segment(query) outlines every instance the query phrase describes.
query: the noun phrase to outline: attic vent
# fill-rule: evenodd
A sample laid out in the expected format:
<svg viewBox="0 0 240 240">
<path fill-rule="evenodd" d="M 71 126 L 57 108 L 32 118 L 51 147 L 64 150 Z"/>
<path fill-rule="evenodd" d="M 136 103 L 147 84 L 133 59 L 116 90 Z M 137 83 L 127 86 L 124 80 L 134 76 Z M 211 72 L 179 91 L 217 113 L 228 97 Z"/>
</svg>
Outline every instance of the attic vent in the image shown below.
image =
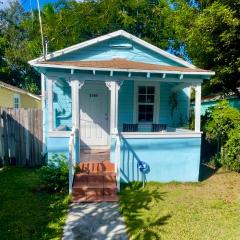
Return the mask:
<svg viewBox="0 0 240 240">
<path fill-rule="evenodd" d="M 110 44 L 110 47 L 116 49 L 131 49 L 133 47 L 132 44 Z"/>
</svg>

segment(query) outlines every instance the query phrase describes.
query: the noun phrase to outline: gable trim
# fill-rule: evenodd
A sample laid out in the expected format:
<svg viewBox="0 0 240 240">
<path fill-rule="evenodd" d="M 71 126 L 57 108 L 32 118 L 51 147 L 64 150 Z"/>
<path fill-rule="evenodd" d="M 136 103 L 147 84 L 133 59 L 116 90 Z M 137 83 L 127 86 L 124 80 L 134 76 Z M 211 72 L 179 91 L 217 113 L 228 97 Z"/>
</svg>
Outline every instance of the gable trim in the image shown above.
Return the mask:
<svg viewBox="0 0 240 240">
<path fill-rule="evenodd" d="M 131 40 L 165 57 L 183 65 L 184 66 L 185 66 L 193 69 L 197 67 L 193 65 L 184 60 L 157 47 L 133 35 L 123 30 L 119 30 L 114 32 L 92 39 L 63 49 L 54 52 L 47 55 L 45 60 L 43 57 L 41 57 L 37 58 L 28 62 L 30 65 L 34 65 L 36 63 L 40 61 L 47 60 L 72 52 L 89 46 L 115 37 L 120 36 L 126 37 L 126 38 Z"/>
</svg>

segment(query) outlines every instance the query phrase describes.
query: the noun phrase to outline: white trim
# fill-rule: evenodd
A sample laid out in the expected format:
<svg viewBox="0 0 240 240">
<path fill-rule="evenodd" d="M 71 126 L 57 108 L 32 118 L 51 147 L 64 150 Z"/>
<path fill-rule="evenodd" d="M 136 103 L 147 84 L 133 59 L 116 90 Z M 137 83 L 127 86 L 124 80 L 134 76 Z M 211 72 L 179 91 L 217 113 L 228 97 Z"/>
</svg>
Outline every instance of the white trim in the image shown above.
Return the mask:
<svg viewBox="0 0 240 240">
<path fill-rule="evenodd" d="M 71 133 L 71 131 L 49 131 L 48 133 L 48 137 L 51 137 L 49 138 L 54 137 L 64 137 L 62 138 L 66 137 L 70 137 Z"/>
<path fill-rule="evenodd" d="M 150 82 L 145 81 L 137 82 L 134 81 L 134 98 L 133 115 L 133 122 L 141 124 L 141 122 L 138 122 L 138 87 L 141 86 L 154 86 L 155 88 L 154 105 L 154 110 L 153 123 L 159 123 L 160 102 L 160 83 L 158 82 Z M 144 124 L 143 122 L 142 124 Z"/>
<path fill-rule="evenodd" d="M 118 92 L 123 82 L 121 81 L 117 81 L 118 80 L 114 81 L 106 81 L 105 83 L 107 87 L 110 91 L 110 134 L 117 132 L 118 126 Z"/>
<path fill-rule="evenodd" d="M 141 81 L 147 81 L 164 82 L 168 83 L 171 82 L 181 83 L 184 82 L 194 84 L 198 84 L 203 82 L 203 80 L 198 78 L 192 79 L 184 79 L 181 81 L 177 78 L 167 78 L 163 79 L 162 77 L 152 77 L 149 79 L 145 78 L 147 77 L 143 77 L 131 76 L 130 78 L 127 76 L 118 76 L 117 79 L 119 80 L 130 81 L 128 80 Z M 74 79 L 79 79 L 79 80 L 83 79 L 87 81 L 112 81 L 108 75 L 98 75 L 94 76 L 93 74 L 79 74 L 75 73 L 74 75 Z M 58 72 L 52 72 L 50 73 L 45 73 L 45 75 L 49 78 L 54 79 L 52 80 L 57 80 L 61 78 L 65 78 L 67 80 L 66 81 L 71 78 L 70 77 L 72 78 L 69 71 L 69 73 L 61 73 L 60 76 Z"/>
<path fill-rule="evenodd" d="M 46 98 L 45 94 L 46 90 L 46 79 L 44 75 L 42 73 L 41 76 L 41 87 L 42 103 L 42 110 L 43 118 L 42 116 L 43 130 L 43 138 L 42 151 L 44 155 L 47 151 L 47 150 L 46 141 L 47 143 L 46 136 L 46 124 L 47 126 L 46 120 L 46 116 L 45 112 L 46 108 Z"/>
<path fill-rule="evenodd" d="M 93 39 L 74 45 L 54 52 L 49 54 L 46 56 L 46 60 L 47 60 L 63 55 L 82 48 L 104 41 L 118 36 L 123 36 L 155 52 L 165 57 L 192 69 L 196 68 L 195 66 L 180 58 L 173 55 L 139 38 L 123 30 L 120 30 L 113 32 Z M 39 61 L 41 61 L 44 59 L 41 57 L 36 59 L 27 62 L 31 65 L 35 65 L 33 64 Z"/>
<path fill-rule="evenodd" d="M 199 132 L 201 128 L 201 84 L 196 86 L 195 87 L 195 132 Z"/>
<path fill-rule="evenodd" d="M 103 72 L 109 71 L 113 73 L 114 72 L 118 72 L 145 73 L 151 73 L 170 74 L 189 75 L 199 75 L 210 76 L 215 75 L 215 72 L 211 71 L 203 72 L 196 71 L 190 72 L 177 71 L 161 70 L 152 70 L 144 69 L 146 70 L 136 69 L 127 69 L 111 68 L 107 68 L 87 67 L 80 67 L 68 65 L 49 64 L 41 63 L 32 63 L 31 65 L 36 67 L 49 68 L 69 69 L 83 70 L 96 71 L 105 71 Z M 181 80 L 183 79 L 178 79 Z"/>
<path fill-rule="evenodd" d="M 200 132 L 179 133 L 175 132 L 161 132 L 157 133 L 153 132 L 122 132 L 121 131 L 120 136 L 124 138 L 141 139 L 164 138 L 200 138 L 202 133 Z"/>
<path fill-rule="evenodd" d="M 53 107 L 53 81 L 55 81 L 48 78 L 47 81 L 48 87 L 47 85 L 48 101 L 48 125 L 49 131 L 52 131 L 54 127 L 53 118 L 54 120 L 53 112 L 54 114 Z"/>
<path fill-rule="evenodd" d="M 187 91 L 188 101 L 187 110 L 188 118 L 188 122 L 191 116 L 191 87 L 188 87 Z"/>
</svg>

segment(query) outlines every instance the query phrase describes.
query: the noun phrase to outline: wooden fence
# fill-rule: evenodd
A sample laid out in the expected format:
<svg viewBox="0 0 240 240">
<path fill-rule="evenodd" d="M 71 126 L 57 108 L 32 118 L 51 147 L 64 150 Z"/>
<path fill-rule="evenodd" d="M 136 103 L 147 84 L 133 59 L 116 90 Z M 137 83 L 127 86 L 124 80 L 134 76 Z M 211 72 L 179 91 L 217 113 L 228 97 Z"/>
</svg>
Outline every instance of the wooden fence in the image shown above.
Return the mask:
<svg viewBox="0 0 240 240">
<path fill-rule="evenodd" d="M 0 108 L 0 162 L 2 161 L 3 164 L 8 164 L 20 166 L 37 166 L 42 164 L 42 154 L 41 156 L 42 148 L 42 109 L 10 109 Z"/>
</svg>

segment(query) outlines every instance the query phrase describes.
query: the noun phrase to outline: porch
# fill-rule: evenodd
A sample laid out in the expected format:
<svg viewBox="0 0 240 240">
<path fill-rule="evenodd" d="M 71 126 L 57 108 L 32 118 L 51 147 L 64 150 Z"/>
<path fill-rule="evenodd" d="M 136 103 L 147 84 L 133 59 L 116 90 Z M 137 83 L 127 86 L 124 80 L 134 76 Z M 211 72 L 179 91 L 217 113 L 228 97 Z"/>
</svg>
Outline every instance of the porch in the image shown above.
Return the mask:
<svg viewBox="0 0 240 240">
<path fill-rule="evenodd" d="M 192 85 L 195 90 L 197 104 L 201 102 L 201 83 L 197 84 L 189 82 L 184 85 L 160 78 L 155 81 L 143 78 L 139 81 L 130 79 L 119 81 L 118 77 L 107 82 L 99 76 L 99 80 L 80 80 L 81 74 L 77 80 L 66 81 L 65 79 L 72 79 L 71 75 L 65 75 L 64 80 L 62 73 L 61 78 L 47 75 L 48 89 L 53 89 L 49 92 L 48 103 L 49 110 L 48 123 L 49 129 L 47 133 L 49 154 L 64 152 L 70 157 L 73 166 L 78 163 L 84 162 L 83 155 L 79 153 L 88 150 L 104 150 L 110 154 L 110 158 L 101 160 L 108 160 L 116 166 L 113 172 L 117 182 L 118 191 L 120 187 L 120 182 L 142 181 L 143 177 L 148 181 L 198 181 L 201 136 L 200 127 L 200 113 L 196 107 L 195 115 L 195 130 L 186 129 L 189 119 L 189 90 Z M 169 102 L 170 95 L 176 93 L 179 102 L 177 107 L 172 111 Z M 149 172 L 143 176 L 138 167 L 140 161 L 146 162 L 149 167 Z M 153 106 L 142 114 L 140 105 Z M 72 166 L 71 182 L 73 183 L 74 170 Z M 89 158 L 101 162 L 97 156 Z M 142 101 L 143 96 L 151 101 Z M 64 103 L 63 96 L 68 96 Z M 153 104 L 150 96 L 153 95 Z M 72 185 L 68 188 L 72 191 Z M 150 87 L 150 94 L 147 93 Z"/>
</svg>

